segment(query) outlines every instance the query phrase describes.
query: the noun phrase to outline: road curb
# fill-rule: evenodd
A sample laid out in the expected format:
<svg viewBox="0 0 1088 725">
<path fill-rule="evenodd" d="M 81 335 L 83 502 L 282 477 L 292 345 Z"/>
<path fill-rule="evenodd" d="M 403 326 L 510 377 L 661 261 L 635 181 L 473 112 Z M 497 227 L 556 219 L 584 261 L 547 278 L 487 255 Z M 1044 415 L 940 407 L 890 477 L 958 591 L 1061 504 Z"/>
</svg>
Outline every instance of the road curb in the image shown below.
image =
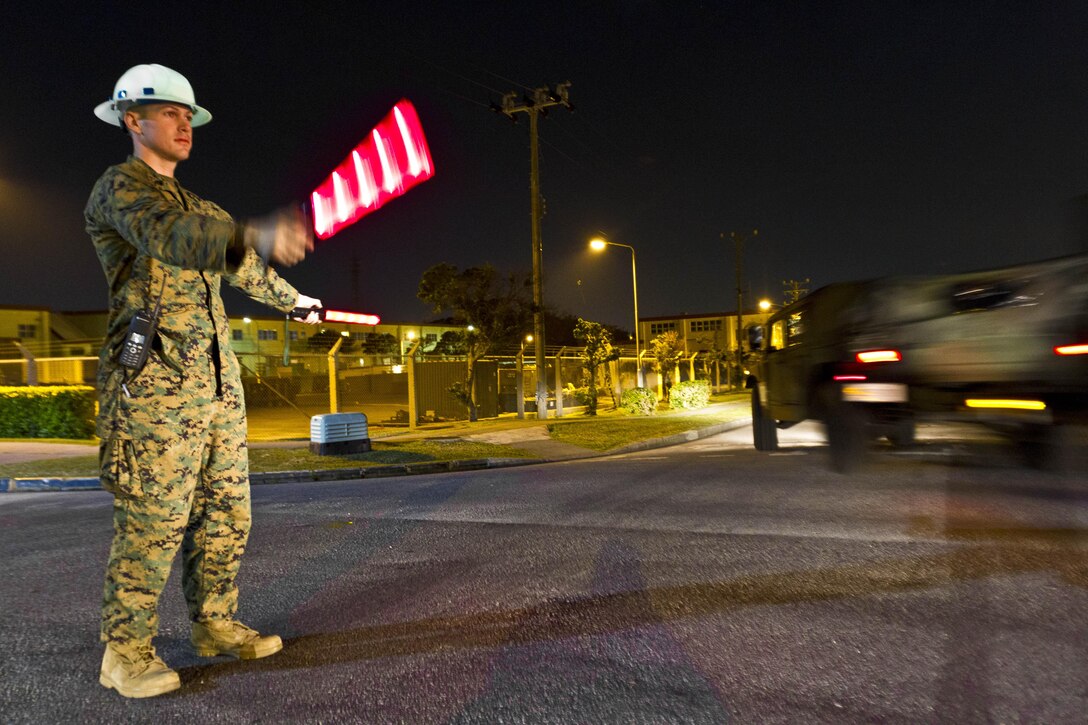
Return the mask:
<svg viewBox="0 0 1088 725">
<path fill-rule="evenodd" d="M 98 477 L 90 478 L 50 478 L 0 478 L 0 493 L 9 492 L 73 491 L 93 490 L 102 489 Z"/>
<path fill-rule="evenodd" d="M 751 418 L 745 418 L 713 425 L 706 428 L 692 430 L 668 436 L 641 441 L 607 452 L 607 455 L 623 454 L 677 445 L 708 437 L 740 428 L 751 424 Z"/>
<path fill-rule="evenodd" d="M 751 420 L 746 418 L 668 436 L 636 442 L 617 449 L 603 452 L 587 451 L 586 455 L 575 458 L 493 458 L 440 461 L 350 468 L 250 473 L 250 485 L 261 485 L 306 482 L 370 479 L 499 468 L 603 457 L 678 445 L 732 430 L 750 424 Z M 98 478 L 58 478 L 52 477 L 20 478 L 0 478 L 0 493 L 82 491 L 103 489 Z"/>
<path fill-rule="evenodd" d="M 479 470 L 542 463 L 547 461 L 538 459 L 502 458 L 487 458 L 375 466 L 351 468 L 250 473 L 250 485 L 262 485 L 305 482 L 370 479 L 437 473 Z M 78 491 L 103 490 L 98 477 L 69 478 L 57 478 L 53 477 L 33 478 L 16 477 L 12 478 L 0 478 L 0 493 Z"/>
</svg>

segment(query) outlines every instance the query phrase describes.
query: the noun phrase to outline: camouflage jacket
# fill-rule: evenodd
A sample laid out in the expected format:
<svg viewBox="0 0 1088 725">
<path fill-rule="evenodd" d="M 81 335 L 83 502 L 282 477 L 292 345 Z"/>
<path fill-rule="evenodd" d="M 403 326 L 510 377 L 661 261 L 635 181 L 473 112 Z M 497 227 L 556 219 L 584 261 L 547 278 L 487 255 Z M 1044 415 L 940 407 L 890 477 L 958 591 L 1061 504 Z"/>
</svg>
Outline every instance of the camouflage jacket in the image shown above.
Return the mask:
<svg viewBox="0 0 1088 725">
<path fill-rule="evenodd" d="M 226 211 L 186 190 L 173 178 L 160 175 L 140 159 L 130 156 L 124 163 L 110 167 L 95 184 L 85 210 L 86 226 L 109 284 L 110 301 L 107 334 L 100 356 L 98 388 L 118 368 L 116 360 L 131 318 L 138 310 L 153 308 L 161 288 L 162 300 L 158 340 L 152 350 L 166 365 L 180 371 L 194 355 L 209 354 L 218 339 L 219 365 L 224 386 L 234 387 L 239 381 L 238 364 L 231 349 L 229 324 L 220 294 L 221 278 L 259 302 L 286 313 L 297 301 L 298 291 L 263 263 L 256 253 L 243 245 L 244 225 L 235 223 Z"/>
</svg>

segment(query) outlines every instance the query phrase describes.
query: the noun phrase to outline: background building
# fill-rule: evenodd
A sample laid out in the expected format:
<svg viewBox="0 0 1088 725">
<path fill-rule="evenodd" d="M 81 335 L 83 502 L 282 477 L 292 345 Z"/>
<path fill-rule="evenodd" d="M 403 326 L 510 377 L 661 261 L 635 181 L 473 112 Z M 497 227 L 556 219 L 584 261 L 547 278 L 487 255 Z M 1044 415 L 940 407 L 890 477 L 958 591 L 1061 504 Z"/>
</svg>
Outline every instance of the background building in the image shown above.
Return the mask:
<svg viewBox="0 0 1088 725">
<path fill-rule="evenodd" d="M 641 317 L 639 321 L 641 341 L 644 349 L 648 349 L 650 340 L 666 332 L 675 332 L 683 342 L 688 355 L 700 352 L 722 351 L 729 352 L 736 350 L 737 316 L 736 312 L 713 312 L 700 314 L 688 314 L 654 317 Z M 746 331 L 751 325 L 764 323 L 769 317 L 771 312 L 753 311 L 744 311 L 741 322 L 741 328 Z"/>
</svg>

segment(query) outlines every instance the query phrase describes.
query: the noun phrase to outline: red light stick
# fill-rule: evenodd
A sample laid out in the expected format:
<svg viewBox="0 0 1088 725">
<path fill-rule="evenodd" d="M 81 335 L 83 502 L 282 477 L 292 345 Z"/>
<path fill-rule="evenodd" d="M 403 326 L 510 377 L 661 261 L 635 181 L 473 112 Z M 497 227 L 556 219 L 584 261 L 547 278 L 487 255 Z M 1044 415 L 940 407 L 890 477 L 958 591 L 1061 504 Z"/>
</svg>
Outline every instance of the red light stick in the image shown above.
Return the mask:
<svg viewBox="0 0 1088 725">
<path fill-rule="evenodd" d="M 296 307 L 289 313 L 290 317 L 300 321 L 304 320 L 312 313 L 317 313 L 321 321 L 337 322 L 375 326 L 380 323 L 380 317 L 376 315 L 332 310 L 316 307 L 309 308 L 301 307 Z"/>
<path fill-rule="evenodd" d="M 391 111 L 311 195 L 314 234 L 320 239 L 326 239 L 432 176 L 434 172 L 432 159 L 417 113 L 410 102 L 405 99 L 398 102 Z"/>
<path fill-rule="evenodd" d="M 323 310 L 323 316 L 324 320 L 330 322 L 338 322 L 355 324 L 370 325 L 372 326 L 380 324 L 380 318 L 376 315 L 346 312 L 333 310 Z"/>
</svg>

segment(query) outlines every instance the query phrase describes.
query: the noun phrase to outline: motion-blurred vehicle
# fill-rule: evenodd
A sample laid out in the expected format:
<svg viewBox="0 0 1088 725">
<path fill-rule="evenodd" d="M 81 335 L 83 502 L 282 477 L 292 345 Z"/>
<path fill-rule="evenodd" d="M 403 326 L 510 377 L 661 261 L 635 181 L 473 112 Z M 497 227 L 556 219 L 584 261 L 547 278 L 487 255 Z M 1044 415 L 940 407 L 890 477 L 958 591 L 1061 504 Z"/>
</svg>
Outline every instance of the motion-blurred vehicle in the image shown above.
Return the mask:
<svg viewBox="0 0 1088 725">
<path fill-rule="evenodd" d="M 753 441 L 757 450 L 777 449 L 777 431 L 809 418 L 826 424 L 833 468 L 844 472 L 857 466 L 872 439 L 885 436 L 894 446 L 911 445 L 918 420 L 974 421 L 1004 432 L 1021 448 L 1029 464 L 1043 468 L 1060 467 L 1070 425 L 1088 423 L 1088 254 L 998 269 L 953 275 L 887 278 L 826 286 L 780 310 L 749 336 L 749 344 L 763 353 L 747 381 L 752 390 Z"/>
</svg>

